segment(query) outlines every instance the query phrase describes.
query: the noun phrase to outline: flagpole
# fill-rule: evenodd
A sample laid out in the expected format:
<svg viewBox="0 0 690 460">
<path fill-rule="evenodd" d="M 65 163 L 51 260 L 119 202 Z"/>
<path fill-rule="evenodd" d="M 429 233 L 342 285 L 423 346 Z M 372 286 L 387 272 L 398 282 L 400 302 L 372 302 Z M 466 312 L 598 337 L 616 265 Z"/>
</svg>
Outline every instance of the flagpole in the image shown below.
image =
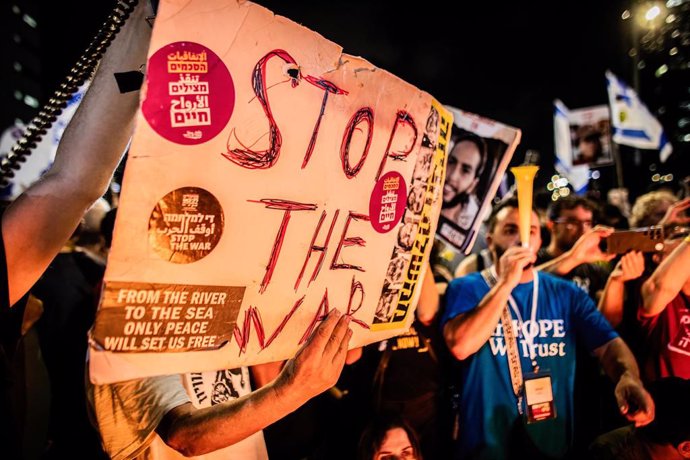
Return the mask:
<svg viewBox="0 0 690 460">
<path fill-rule="evenodd" d="M 611 139 L 610 143 L 612 156 L 616 170 L 617 185 L 619 189 L 624 187 L 623 178 L 623 172 L 620 154 L 619 153 L 619 146 Z"/>
<path fill-rule="evenodd" d="M 634 17 L 630 22 L 632 41 L 633 73 L 633 88 L 636 94 L 640 97 L 640 60 L 639 33 L 638 26 L 636 23 Z M 636 167 L 641 166 L 641 152 L 638 147 L 634 147 L 633 156 L 633 160 Z"/>
</svg>

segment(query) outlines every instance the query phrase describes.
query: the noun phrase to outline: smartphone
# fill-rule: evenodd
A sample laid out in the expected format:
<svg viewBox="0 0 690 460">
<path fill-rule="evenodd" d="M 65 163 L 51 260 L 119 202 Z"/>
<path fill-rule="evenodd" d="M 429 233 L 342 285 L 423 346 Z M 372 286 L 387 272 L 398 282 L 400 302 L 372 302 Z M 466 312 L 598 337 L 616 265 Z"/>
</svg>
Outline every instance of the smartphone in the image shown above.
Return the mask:
<svg viewBox="0 0 690 460">
<path fill-rule="evenodd" d="M 662 227 L 653 226 L 634 230 L 616 231 L 602 241 L 602 250 L 611 254 L 622 254 L 633 250 L 643 252 L 658 252 L 664 250 L 664 232 Z"/>
</svg>

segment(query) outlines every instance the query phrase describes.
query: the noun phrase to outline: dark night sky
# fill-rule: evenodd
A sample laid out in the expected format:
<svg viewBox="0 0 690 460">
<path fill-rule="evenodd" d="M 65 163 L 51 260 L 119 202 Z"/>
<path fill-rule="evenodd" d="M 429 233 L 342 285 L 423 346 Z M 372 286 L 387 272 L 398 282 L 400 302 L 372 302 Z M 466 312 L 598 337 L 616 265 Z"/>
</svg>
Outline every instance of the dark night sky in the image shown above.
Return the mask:
<svg viewBox="0 0 690 460">
<path fill-rule="evenodd" d="M 311 29 L 342 46 L 347 53 L 361 56 L 436 97 L 439 101 L 523 129 L 523 139 L 514 159 L 520 163 L 527 148 L 541 151 L 545 168 L 553 153 L 552 100 L 559 97 L 570 109 L 607 103 L 604 70 L 609 68 L 624 79 L 631 80 L 631 68 L 626 53 L 630 40 L 620 16 L 626 5 L 620 1 L 582 0 L 567 3 L 525 2 L 421 2 L 422 7 L 401 9 L 400 2 L 357 0 L 353 1 L 307 2 L 267 0 L 258 3 Z M 41 19 L 48 31 L 44 37 L 47 80 L 61 80 L 105 18 L 111 2 L 91 2 L 84 21 L 74 22 L 72 8 L 65 8 L 63 2 L 48 2 Z M 456 14 L 448 13 L 451 8 L 460 11 Z"/>
<path fill-rule="evenodd" d="M 392 2 L 339 2 L 318 6 L 311 2 L 306 6 L 295 2 L 265 1 L 263 5 L 318 32 L 344 47 L 345 52 L 361 56 L 431 94 L 441 102 L 513 125 L 523 130 L 523 140 L 516 156 L 521 161 L 527 148 L 539 149 L 545 158 L 553 153 L 552 100 L 559 97 L 571 108 L 602 104 L 607 101 L 604 71 L 609 67 L 623 78 L 628 78 L 626 47 L 620 15 L 624 8 L 619 3 L 586 0 L 567 4 L 559 1 L 558 12 L 544 2 L 515 2 L 505 5 L 489 2 L 457 2 L 453 9 L 462 8 L 458 14 L 448 14 L 449 3 L 429 10 L 409 9 L 401 10 Z M 400 20 L 392 21 L 393 10 Z"/>
</svg>

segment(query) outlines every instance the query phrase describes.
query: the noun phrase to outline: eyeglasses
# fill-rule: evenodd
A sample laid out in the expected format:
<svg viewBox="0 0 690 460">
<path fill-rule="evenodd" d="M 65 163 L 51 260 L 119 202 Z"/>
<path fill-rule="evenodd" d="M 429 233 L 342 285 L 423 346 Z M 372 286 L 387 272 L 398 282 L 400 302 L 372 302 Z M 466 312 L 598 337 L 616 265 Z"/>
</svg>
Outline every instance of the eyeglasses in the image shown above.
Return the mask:
<svg viewBox="0 0 690 460">
<path fill-rule="evenodd" d="M 557 219 L 553 223 L 562 224 L 569 230 L 573 230 L 577 228 L 584 229 L 588 229 L 592 228 L 593 224 L 592 220 L 581 220 L 569 218 L 564 219 Z"/>
</svg>

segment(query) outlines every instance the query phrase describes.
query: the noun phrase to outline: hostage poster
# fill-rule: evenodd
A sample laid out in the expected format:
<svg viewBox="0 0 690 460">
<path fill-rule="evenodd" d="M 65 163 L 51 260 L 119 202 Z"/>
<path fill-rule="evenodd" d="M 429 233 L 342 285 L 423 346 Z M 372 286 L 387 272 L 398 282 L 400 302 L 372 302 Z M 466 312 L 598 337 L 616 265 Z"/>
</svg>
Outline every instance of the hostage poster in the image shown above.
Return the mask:
<svg viewBox="0 0 690 460">
<path fill-rule="evenodd" d="M 453 115 L 454 121 L 448 148 L 446 175 L 443 192 L 442 208 L 434 244 L 435 248 L 432 260 L 435 278 L 439 281 L 449 282 L 456 277 L 456 271 L 460 263 L 469 252 L 477 239 L 482 221 L 490 212 L 494 198 L 515 150 L 521 138 L 521 130 L 487 118 L 446 105 Z"/>
<path fill-rule="evenodd" d="M 131 144 L 100 306 L 90 338 L 90 371 L 95 384 L 153 375 L 221 369 L 281 360 L 292 356 L 331 308 L 352 316 L 353 348 L 405 332 L 412 322 L 441 207 L 447 145 L 453 120 L 451 113 L 429 95 L 359 57 L 344 55 L 341 48 L 314 32 L 249 1 L 211 0 L 202 2 L 161 1 L 155 23 L 135 135 Z"/>
</svg>

